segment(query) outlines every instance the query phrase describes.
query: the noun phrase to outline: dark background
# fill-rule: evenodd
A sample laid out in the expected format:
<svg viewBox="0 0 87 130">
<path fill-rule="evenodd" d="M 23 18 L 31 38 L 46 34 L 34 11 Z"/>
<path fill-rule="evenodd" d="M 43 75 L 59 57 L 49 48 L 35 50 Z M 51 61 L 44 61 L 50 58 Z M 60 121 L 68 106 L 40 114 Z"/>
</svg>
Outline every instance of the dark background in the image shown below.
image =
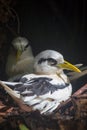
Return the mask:
<svg viewBox="0 0 87 130">
<path fill-rule="evenodd" d="M 27 0 L 23 0 L 18 2 L 17 3 L 15 9 L 17 12 L 20 18 L 21 35 L 22 35 L 30 39 L 32 48 L 35 55 L 39 52 L 45 49 L 54 49 L 61 52 L 67 60 L 68 60 L 74 63 L 82 63 L 86 64 L 87 62 L 86 54 L 87 32 L 87 23 L 86 2 L 87 4 L 86 0 L 47 0 L 41 1 L 35 0 L 37 1 L 31 0 L 32 1 Z"/>
<path fill-rule="evenodd" d="M 87 46 L 87 19 L 87 1 L 85 0 L 46 0 L 42 1 L 36 0 L 15 0 L 14 4 L 12 6 L 18 16 L 19 20 L 19 34 L 17 35 L 23 36 L 27 38 L 31 41 L 31 44 L 34 55 L 35 55 L 41 51 L 47 49 L 53 49 L 58 51 L 63 54 L 65 59 L 73 64 L 82 63 L 87 66 Z M 6 33 L 7 41 L 4 42 L 2 52 L 6 52 L 1 55 L 6 55 L 0 59 L 1 62 L 0 67 L 1 68 L 0 73 L 0 77 L 1 79 L 5 79 L 4 73 L 5 69 L 5 65 L 11 41 L 14 37 L 11 33 L 10 31 L 6 30 L 7 28 L 7 24 L 11 26 L 14 26 L 14 29 L 17 25 L 17 21 L 16 20 L 12 21 L 10 17 L 9 19 L 11 20 L 8 20 L 6 25 L 6 22 L 1 22 L 1 26 L 0 27 L 4 28 L 4 32 Z M 87 76 L 83 78 L 79 84 L 81 86 L 85 84 L 86 82 Z M 6 8 L 4 11 L 6 12 L 7 7 L 9 7 L 4 4 Z M 4 62 L 2 62 L 2 59 L 4 59 Z M 1 0 L 4 1 L 6 0 Z M 12 0 L 7 0 L 10 1 Z"/>
</svg>

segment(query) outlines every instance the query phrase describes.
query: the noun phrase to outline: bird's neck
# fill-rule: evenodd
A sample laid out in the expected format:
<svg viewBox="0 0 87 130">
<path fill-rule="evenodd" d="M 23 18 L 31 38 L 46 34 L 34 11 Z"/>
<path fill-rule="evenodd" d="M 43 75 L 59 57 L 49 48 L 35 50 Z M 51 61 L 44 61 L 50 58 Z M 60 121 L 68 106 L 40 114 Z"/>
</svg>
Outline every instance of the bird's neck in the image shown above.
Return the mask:
<svg viewBox="0 0 87 130">
<path fill-rule="evenodd" d="M 26 50 L 26 52 L 29 56 L 33 56 L 33 53 L 30 47 Z"/>
<path fill-rule="evenodd" d="M 67 84 L 68 83 L 70 83 L 68 77 L 63 73 L 65 72 L 59 73 L 52 73 L 54 74 L 47 73 L 43 73 L 43 74 L 38 72 L 36 73 L 35 74 L 42 77 L 44 76 L 49 78 L 53 78 L 59 81 L 63 82 Z"/>
<path fill-rule="evenodd" d="M 61 78 L 65 83 L 70 83 L 69 79 L 68 79 L 67 75 L 65 75 L 63 71 L 61 73 L 57 73 L 57 76 Z"/>
<path fill-rule="evenodd" d="M 34 58 L 33 54 L 31 50 L 27 49 L 27 50 L 23 52 L 20 58 L 20 60 L 26 58 Z"/>
</svg>

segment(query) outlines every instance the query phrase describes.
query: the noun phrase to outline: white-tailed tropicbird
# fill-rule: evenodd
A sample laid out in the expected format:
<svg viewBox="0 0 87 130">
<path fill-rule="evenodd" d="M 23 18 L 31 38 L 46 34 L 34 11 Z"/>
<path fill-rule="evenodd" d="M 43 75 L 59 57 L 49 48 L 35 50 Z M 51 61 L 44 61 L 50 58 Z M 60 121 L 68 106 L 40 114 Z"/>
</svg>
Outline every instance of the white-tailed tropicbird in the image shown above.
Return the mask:
<svg viewBox="0 0 87 130">
<path fill-rule="evenodd" d="M 31 109 L 32 110 L 39 110 L 41 114 L 51 114 L 58 106 L 61 102 L 66 100 L 71 96 L 72 92 L 72 86 L 68 79 L 67 75 L 64 74 L 63 69 L 67 69 L 72 71 L 81 72 L 78 68 L 68 62 L 64 60 L 63 56 L 59 52 L 52 50 L 45 50 L 37 55 L 35 58 L 34 67 L 34 73 L 32 74 L 23 75 L 19 82 L 9 82 L 1 81 L 2 86 L 3 86 L 7 93 L 19 104 L 19 102 L 23 102 L 21 103 L 24 104 L 28 105 Z M 5 86 L 8 85 L 9 87 Z M 6 84 L 6 85 L 2 85 L 4 84 Z"/>
<path fill-rule="evenodd" d="M 9 80 L 15 80 L 13 79 L 20 75 L 24 75 L 24 74 L 33 72 L 33 66 L 34 58 L 30 44 L 30 42 L 24 37 L 19 36 L 15 38 L 14 38 L 11 44 L 11 46 L 7 60 L 6 67 L 6 73 L 9 78 L 12 78 Z"/>
</svg>

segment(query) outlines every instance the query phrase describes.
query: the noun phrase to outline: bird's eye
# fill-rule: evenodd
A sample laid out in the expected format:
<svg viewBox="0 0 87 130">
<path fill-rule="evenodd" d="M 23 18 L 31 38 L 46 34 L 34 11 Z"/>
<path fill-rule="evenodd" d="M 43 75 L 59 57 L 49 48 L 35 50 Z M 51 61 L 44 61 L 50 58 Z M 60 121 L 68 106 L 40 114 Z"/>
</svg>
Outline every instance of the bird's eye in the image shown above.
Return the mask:
<svg viewBox="0 0 87 130">
<path fill-rule="evenodd" d="M 56 60 L 52 58 L 48 58 L 47 60 L 50 65 L 56 65 L 57 63 L 57 61 Z"/>
<path fill-rule="evenodd" d="M 30 44 L 27 44 L 24 49 L 25 51 L 29 45 Z"/>
</svg>

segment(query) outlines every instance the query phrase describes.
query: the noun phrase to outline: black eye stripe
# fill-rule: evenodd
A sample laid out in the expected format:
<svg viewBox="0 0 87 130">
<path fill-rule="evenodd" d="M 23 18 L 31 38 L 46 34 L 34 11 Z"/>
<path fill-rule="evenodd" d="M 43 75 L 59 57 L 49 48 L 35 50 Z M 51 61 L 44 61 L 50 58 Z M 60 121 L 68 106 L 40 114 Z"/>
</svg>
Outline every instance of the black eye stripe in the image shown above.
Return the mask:
<svg viewBox="0 0 87 130">
<path fill-rule="evenodd" d="M 42 58 L 38 61 L 38 64 L 42 64 L 41 63 L 46 61 L 46 59 Z"/>
<path fill-rule="evenodd" d="M 56 65 L 57 63 L 57 61 L 55 59 L 51 58 L 46 59 L 42 58 L 38 61 L 38 64 L 42 64 L 40 63 L 47 61 L 52 65 Z"/>
<path fill-rule="evenodd" d="M 28 43 L 25 47 L 21 44 L 20 43 L 20 47 L 22 51 L 26 50 L 26 49 L 29 45 Z M 12 44 L 11 43 L 11 48 L 15 50 L 19 50 Z"/>
<path fill-rule="evenodd" d="M 28 43 L 25 47 L 25 50 L 29 45 Z"/>
<path fill-rule="evenodd" d="M 56 65 L 57 63 L 57 61 L 56 60 L 52 58 L 48 58 L 47 61 L 50 62 L 51 65 Z"/>
<path fill-rule="evenodd" d="M 52 62 L 56 61 L 52 58 L 48 58 L 47 61 Z"/>
</svg>

